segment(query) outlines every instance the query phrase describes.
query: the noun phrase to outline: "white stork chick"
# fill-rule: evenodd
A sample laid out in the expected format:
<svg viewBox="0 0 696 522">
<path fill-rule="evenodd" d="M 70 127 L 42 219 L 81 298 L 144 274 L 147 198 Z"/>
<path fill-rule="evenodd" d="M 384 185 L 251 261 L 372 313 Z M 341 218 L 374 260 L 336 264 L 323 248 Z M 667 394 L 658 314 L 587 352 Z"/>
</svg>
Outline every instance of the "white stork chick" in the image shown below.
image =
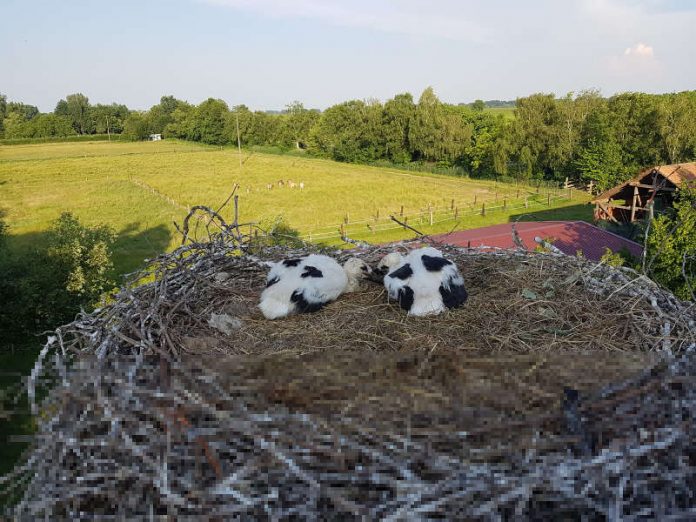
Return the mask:
<svg viewBox="0 0 696 522">
<path fill-rule="evenodd" d="M 370 269 L 362 260 L 355 258 L 348 259 L 343 267 L 332 258 L 324 255 L 313 254 L 303 258 L 287 259 L 273 264 L 267 276 L 266 288 L 261 295 L 259 307 L 266 318 L 271 319 L 282 318 L 294 313 L 309 313 L 317 311 L 346 291 L 353 291 L 358 288 L 361 280 L 369 275 Z"/>
<path fill-rule="evenodd" d="M 440 251 L 430 246 L 412 251 L 390 270 L 384 279 L 384 284 L 387 290 L 389 298 L 396 300 L 403 309 L 413 316 L 422 316 L 438 314 L 446 310 L 460 306 L 466 301 L 468 295 L 464 286 L 464 281 L 455 264 L 444 258 Z M 385 264 L 392 263 L 395 258 L 389 259 L 384 258 Z"/>
</svg>

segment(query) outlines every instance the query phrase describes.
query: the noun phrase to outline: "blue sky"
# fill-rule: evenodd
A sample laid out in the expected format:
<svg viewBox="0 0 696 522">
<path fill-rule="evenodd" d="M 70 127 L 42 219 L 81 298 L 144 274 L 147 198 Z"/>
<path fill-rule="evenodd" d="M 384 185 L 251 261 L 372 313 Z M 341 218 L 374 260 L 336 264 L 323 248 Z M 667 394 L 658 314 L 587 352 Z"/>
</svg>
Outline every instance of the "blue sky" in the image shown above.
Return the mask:
<svg viewBox="0 0 696 522">
<path fill-rule="evenodd" d="M 132 108 L 148 109 L 165 93 L 196 103 L 208 97 L 220 97 L 232 105 L 243 103 L 254 109 L 279 109 L 296 99 L 310 107 L 323 108 L 340 101 L 369 98 L 386 99 L 400 92 L 411 91 L 416 97 L 430 84 L 442 100 L 455 103 L 478 99 L 514 99 L 537 91 L 560 94 L 594 87 L 606 95 L 624 91 L 669 92 L 696 88 L 696 0 L 529 0 L 525 1 L 401 0 L 0 0 L 0 92 L 48 111 L 66 94 L 83 91 L 93 103 L 123 102 Z"/>
</svg>

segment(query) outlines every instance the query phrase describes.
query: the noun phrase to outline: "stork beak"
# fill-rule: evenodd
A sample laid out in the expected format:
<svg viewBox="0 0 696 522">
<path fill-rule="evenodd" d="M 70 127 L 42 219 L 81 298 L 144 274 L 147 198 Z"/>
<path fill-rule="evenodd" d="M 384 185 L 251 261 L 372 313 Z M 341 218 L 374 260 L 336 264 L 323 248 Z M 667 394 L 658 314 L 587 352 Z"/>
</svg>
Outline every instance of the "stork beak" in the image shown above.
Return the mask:
<svg viewBox="0 0 696 522">
<path fill-rule="evenodd" d="M 384 278 L 388 272 L 388 267 L 380 267 L 374 269 L 371 274 L 369 274 L 368 278 L 369 280 L 379 284 L 383 284 Z"/>
</svg>

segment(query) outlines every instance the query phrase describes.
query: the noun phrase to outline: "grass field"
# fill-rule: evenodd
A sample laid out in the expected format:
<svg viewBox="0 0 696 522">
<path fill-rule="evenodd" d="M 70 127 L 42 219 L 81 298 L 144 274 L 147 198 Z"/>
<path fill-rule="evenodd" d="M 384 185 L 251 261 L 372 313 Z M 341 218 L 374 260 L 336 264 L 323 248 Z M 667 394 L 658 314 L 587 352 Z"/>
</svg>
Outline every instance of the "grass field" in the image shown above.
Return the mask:
<svg viewBox="0 0 696 522">
<path fill-rule="evenodd" d="M 571 201 L 553 195 L 549 206 L 546 191 L 531 187 L 340 163 L 304 157 L 243 152 L 241 169 L 236 150 L 170 140 L 159 142 L 129 143 L 90 142 L 0 146 L 0 208 L 7 210 L 12 242 L 21 247 L 40 243 L 48 226 L 63 211 L 71 211 L 86 224 L 108 224 L 120 234 L 114 253 L 117 271 L 123 273 L 137 268 L 143 260 L 178 244 L 172 220 L 180 221 L 190 206 L 200 204 L 217 207 L 226 199 L 235 183 L 239 184 L 241 221 L 264 221 L 281 215 L 307 238 L 336 243 L 337 228 L 348 219 L 347 231 L 353 237 L 376 242 L 412 236 L 388 219 L 389 214 L 403 214 L 410 224 L 426 233 L 448 231 L 454 228 L 470 228 L 508 221 L 513 216 L 525 213 L 532 219 L 590 219 L 590 208 L 580 205 L 588 200 L 584 194 L 575 193 Z M 304 189 L 279 187 L 278 180 L 304 182 Z M 484 203 L 487 207 L 486 216 L 481 216 L 480 207 Z M 222 214 L 231 219 L 229 206 Z M 529 207 L 522 206 L 526 196 Z"/>
<path fill-rule="evenodd" d="M 511 120 L 515 118 L 515 107 L 489 107 L 485 109 L 484 108 L 484 112 L 488 112 L 497 115 L 503 115 L 507 119 Z"/>
</svg>

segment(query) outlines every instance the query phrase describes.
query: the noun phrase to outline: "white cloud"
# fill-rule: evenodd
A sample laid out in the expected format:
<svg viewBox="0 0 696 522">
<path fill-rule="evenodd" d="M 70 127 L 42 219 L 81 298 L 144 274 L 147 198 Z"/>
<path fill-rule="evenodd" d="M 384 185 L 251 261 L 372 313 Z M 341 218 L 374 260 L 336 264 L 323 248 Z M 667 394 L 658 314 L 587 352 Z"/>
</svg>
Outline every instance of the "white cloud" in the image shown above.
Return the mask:
<svg viewBox="0 0 696 522">
<path fill-rule="evenodd" d="M 337 26 L 363 28 L 407 35 L 482 43 L 488 40 L 490 32 L 479 23 L 475 22 L 465 8 L 456 1 L 438 3 L 437 8 L 412 0 L 315 0 L 201 0 L 209 4 L 224 6 L 273 18 L 300 18 L 316 20 Z"/>
<path fill-rule="evenodd" d="M 626 48 L 623 54 L 629 56 L 631 55 L 641 57 L 654 57 L 654 52 L 653 47 L 639 42 L 632 47 Z"/>
</svg>

